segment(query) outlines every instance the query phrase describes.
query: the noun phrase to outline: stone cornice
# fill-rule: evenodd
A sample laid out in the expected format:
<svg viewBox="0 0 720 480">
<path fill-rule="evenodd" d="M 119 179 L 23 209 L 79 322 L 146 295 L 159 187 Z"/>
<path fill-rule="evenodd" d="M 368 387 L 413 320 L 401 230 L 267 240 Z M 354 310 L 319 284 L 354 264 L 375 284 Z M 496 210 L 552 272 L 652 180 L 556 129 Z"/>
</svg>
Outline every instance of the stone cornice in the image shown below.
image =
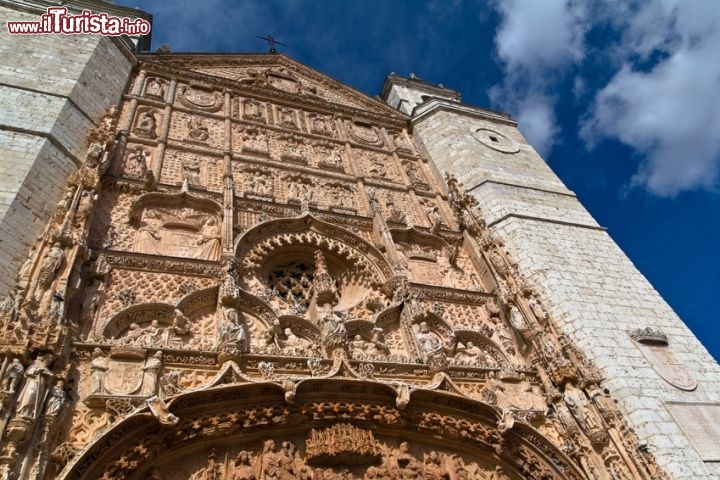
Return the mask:
<svg viewBox="0 0 720 480">
<path fill-rule="evenodd" d="M 400 129 L 406 127 L 407 117 L 380 101 L 370 97 L 342 83 L 332 79 L 302 64 L 282 55 L 274 54 L 184 54 L 138 54 L 140 67 L 156 73 L 178 76 L 212 84 L 258 98 L 297 107 L 313 109 L 331 114 L 338 111 L 351 118 L 364 118 L 391 128 Z M 350 100 L 363 107 L 356 107 L 335 103 L 320 98 L 300 95 L 269 87 L 255 85 L 192 70 L 201 67 L 234 67 L 285 67 L 308 79 L 315 81 L 331 90 L 339 91 Z"/>
<path fill-rule="evenodd" d="M 438 98 L 433 98 L 414 108 L 411 121 L 411 125 L 416 125 L 431 117 L 436 113 L 441 111 L 445 111 L 461 115 L 468 116 L 501 124 L 513 126 L 517 126 L 517 122 L 511 119 L 509 115 L 504 113 L 496 112 L 478 107 L 461 104 L 451 101 Z"/>
</svg>

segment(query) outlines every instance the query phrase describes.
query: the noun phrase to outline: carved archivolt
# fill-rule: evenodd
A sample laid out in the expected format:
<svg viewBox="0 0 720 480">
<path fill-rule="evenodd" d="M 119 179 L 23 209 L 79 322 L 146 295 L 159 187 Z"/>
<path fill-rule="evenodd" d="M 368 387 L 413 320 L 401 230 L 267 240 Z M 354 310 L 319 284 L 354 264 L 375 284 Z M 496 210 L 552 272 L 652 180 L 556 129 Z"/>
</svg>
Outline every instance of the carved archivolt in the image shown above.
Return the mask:
<svg viewBox="0 0 720 480">
<path fill-rule="evenodd" d="M 503 434 L 497 426 L 501 413 L 494 407 L 441 392 L 417 391 L 403 409 L 397 408 L 395 389 L 373 381 L 345 379 L 324 379 L 302 383 L 292 388 L 293 403 L 287 404 L 287 389 L 276 383 L 225 385 L 177 396 L 168 401 L 164 411 L 177 419 L 176 423 L 161 429 L 150 408 L 140 409 L 114 426 L 68 464 L 57 478 L 67 480 L 107 478 L 122 479 L 165 478 L 169 480 L 255 478 L 341 478 L 426 478 L 581 479 L 585 477 L 571 459 L 535 430 L 519 421 Z"/>
</svg>

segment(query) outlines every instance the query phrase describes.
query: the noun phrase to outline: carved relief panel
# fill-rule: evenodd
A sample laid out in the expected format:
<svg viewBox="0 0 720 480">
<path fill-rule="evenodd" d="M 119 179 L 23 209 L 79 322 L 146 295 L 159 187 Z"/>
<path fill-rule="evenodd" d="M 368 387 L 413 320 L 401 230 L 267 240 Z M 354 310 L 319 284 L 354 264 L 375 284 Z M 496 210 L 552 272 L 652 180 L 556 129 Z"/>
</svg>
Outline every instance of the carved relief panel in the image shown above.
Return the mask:
<svg viewBox="0 0 720 480">
<path fill-rule="evenodd" d="M 146 178 L 148 171 L 152 171 L 153 154 L 155 149 L 141 144 L 128 144 L 121 169 L 120 174 L 131 178 L 142 179 Z"/>
<path fill-rule="evenodd" d="M 282 161 L 290 162 L 298 164 L 307 165 L 312 157 L 313 151 L 311 144 L 306 138 L 301 135 L 290 133 L 278 134 L 277 150 L 274 156 Z"/>
<path fill-rule="evenodd" d="M 178 111 L 174 111 L 171 118 L 170 129 L 168 135 L 169 139 L 179 142 L 185 142 L 194 145 L 219 149 L 224 145 L 225 131 L 225 127 L 222 120 Z"/>
<path fill-rule="evenodd" d="M 363 145 L 381 148 L 385 146 L 385 142 L 383 132 L 377 127 L 361 121 L 344 120 L 343 125 L 347 136 L 354 142 Z"/>
<path fill-rule="evenodd" d="M 273 133 L 261 127 L 250 125 L 233 124 L 232 129 L 232 143 L 234 152 L 244 155 L 267 157 L 270 155 L 270 146 L 274 137 Z"/>
<path fill-rule="evenodd" d="M 266 439 L 261 442 L 233 447 L 214 448 L 196 452 L 171 465 L 158 465 L 154 468 L 155 476 L 147 477 L 162 480 L 203 480 L 212 478 L 219 480 L 288 479 L 331 479 L 402 480 L 414 478 L 432 480 L 490 479 L 507 480 L 519 478 L 506 473 L 510 468 L 495 465 L 447 450 L 416 442 L 411 443 L 398 439 L 376 437 L 371 430 L 359 428 L 347 423 L 337 423 L 325 428 L 311 429 L 305 437 L 290 436 Z"/>
<path fill-rule="evenodd" d="M 236 194 L 242 195 L 248 198 L 270 201 L 274 199 L 277 193 L 276 191 L 275 180 L 277 173 L 276 169 L 262 165 L 238 162 L 233 162 L 232 166 L 236 190 Z"/>
<path fill-rule="evenodd" d="M 391 155 L 373 151 L 354 148 L 351 154 L 353 159 L 363 173 L 369 180 L 378 181 L 387 181 L 395 183 L 404 183 L 395 160 Z"/>
<path fill-rule="evenodd" d="M 212 157 L 189 151 L 184 151 L 168 148 L 163 161 L 163 166 L 160 178 L 160 182 L 172 185 L 182 185 L 186 179 L 189 187 L 192 189 L 197 189 L 214 191 L 218 192 L 222 191 L 222 160 L 218 157 Z"/>
<path fill-rule="evenodd" d="M 203 86 L 198 84 L 194 85 L 180 84 L 177 88 L 176 99 L 180 104 L 188 108 L 210 112 L 221 112 L 224 101 L 224 96 L 220 91 L 215 91 L 210 87 Z"/>
<path fill-rule="evenodd" d="M 272 112 L 273 110 L 273 122 L 275 126 L 285 129 L 294 130 L 301 130 L 301 116 L 300 112 L 292 108 L 278 105 L 273 105 Z"/>
<path fill-rule="evenodd" d="M 141 217 L 135 240 L 134 251 L 147 254 L 175 256 L 208 260 L 219 260 L 221 237 L 220 232 L 221 218 L 215 215 L 190 208 L 155 207 L 145 209 Z"/>
<path fill-rule="evenodd" d="M 132 133 L 137 136 L 143 138 L 153 140 L 158 137 L 158 128 L 163 117 L 163 114 L 157 109 L 150 107 L 139 107 L 137 110 Z"/>
<path fill-rule="evenodd" d="M 307 114 L 306 118 L 309 125 L 308 131 L 314 134 L 331 137 L 336 137 L 337 135 L 334 120 L 332 116 L 317 113 Z"/>
<path fill-rule="evenodd" d="M 372 186 L 374 187 L 366 187 L 367 195 L 372 205 L 381 212 L 388 223 L 400 224 L 408 226 L 413 225 L 422 225 L 422 221 L 415 209 L 414 203 L 406 192 L 381 188 Z"/>
<path fill-rule="evenodd" d="M 249 122 L 266 123 L 268 118 L 268 109 L 266 103 L 252 98 L 233 98 L 232 117 L 235 119 L 241 119 Z"/>
</svg>

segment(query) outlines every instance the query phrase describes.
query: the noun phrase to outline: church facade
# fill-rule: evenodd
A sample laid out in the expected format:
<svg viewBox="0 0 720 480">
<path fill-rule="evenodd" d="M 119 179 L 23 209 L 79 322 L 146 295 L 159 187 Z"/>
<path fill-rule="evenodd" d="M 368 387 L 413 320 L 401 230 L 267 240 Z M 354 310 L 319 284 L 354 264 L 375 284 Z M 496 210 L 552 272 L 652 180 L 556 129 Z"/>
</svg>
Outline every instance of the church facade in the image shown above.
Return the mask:
<svg viewBox="0 0 720 480">
<path fill-rule="evenodd" d="M 116 73 L 117 103 L 109 91 L 94 126 L 82 132 L 83 151 L 65 151 L 78 168 L 70 168 L 36 241 L 32 239 L 1 308 L 0 479 L 278 480 L 283 479 L 625 479 L 714 478 L 718 435 L 712 420 L 718 401 L 718 371 L 686 337 L 683 324 L 656 295 L 624 318 L 612 309 L 648 289 L 619 258 L 611 241 L 520 135 L 509 116 L 461 104 L 459 93 L 412 78 L 388 76 L 379 102 L 281 54 L 235 55 L 136 53 L 115 42 L 105 46 L 127 62 Z M 595 274 L 601 268 L 605 286 L 616 272 L 629 275 L 635 288 L 580 285 Z M 588 258 L 598 263 L 580 271 L 575 265 Z M 618 366 L 639 365 L 643 378 Z M 616 345 L 602 344 L 604 328 Z M 587 258 L 589 245 L 605 248 Z"/>
</svg>

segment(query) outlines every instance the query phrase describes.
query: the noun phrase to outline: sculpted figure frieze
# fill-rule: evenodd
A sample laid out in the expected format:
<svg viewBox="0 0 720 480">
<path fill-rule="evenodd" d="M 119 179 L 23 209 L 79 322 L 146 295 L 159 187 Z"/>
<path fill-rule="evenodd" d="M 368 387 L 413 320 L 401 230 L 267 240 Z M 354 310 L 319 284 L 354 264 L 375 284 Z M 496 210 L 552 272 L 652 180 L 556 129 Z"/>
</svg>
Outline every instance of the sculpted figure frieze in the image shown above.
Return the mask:
<svg viewBox="0 0 720 480">
<path fill-rule="evenodd" d="M 158 255 L 170 255 L 209 260 L 218 260 L 220 253 L 220 247 L 221 239 L 219 221 L 217 217 L 187 208 L 181 209 L 157 208 L 145 210 L 136 235 L 135 248 L 136 252 Z"/>
<path fill-rule="evenodd" d="M 471 459 L 440 449 L 412 445 L 407 441 L 391 442 L 376 439 L 371 431 L 340 422 L 324 429 L 311 429 L 305 441 L 296 442 L 279 438 L 268 438 L 262 441 L 262 446 L 248 445 L 231 449 L 217 447 L 204 452 L 197 452 L 181 461 L 177 467 L 180 474 L 173 476 L 173 480 L 316 480 L 343 479 L 388 480 L 424 479 L 429 480 L 468 480 L 472 478 L 506 480 L 517 478 L 508 476 L 503 468 L 482 460 Z"/>
</svg>

